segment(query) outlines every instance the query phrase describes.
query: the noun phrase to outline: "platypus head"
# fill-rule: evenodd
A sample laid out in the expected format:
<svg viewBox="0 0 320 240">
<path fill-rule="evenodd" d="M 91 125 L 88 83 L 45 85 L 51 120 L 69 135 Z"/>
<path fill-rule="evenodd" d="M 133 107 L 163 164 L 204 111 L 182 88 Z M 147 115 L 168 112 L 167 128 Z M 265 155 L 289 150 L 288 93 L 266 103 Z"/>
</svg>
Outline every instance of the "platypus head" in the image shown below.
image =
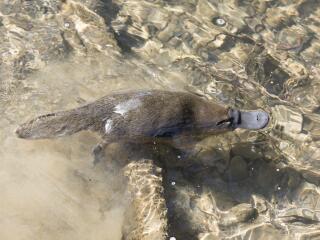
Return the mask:
<svg viewBox="0 0 320 240">
<path fill-rule="evenodd" d="M 261 110 L 249 111 L 244 111 L 231 109 L 229 112 L 229 115 L 232 120 L 232 127 L 235 128 L 239 128 L 257 130 L 266 127 L 269 121 L 269 116 L 266 112 Z"/>
</svg>

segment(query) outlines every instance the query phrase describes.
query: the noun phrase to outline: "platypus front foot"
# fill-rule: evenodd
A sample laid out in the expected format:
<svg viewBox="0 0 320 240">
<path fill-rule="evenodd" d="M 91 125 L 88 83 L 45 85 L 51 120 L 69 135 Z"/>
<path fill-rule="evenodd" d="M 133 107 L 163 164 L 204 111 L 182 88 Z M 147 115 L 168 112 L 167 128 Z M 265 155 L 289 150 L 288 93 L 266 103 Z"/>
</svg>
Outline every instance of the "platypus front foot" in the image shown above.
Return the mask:
<svg viewBox="0 0 320 240">
<path fill-rule="evenodd" d="M 93 165 L 95 166 L 105 158 L 105 151 L 104 151 L 107 144 L 105 143 L 101 143 L 94 147 L 93 151 L 92 149 L 93 159 L 94 157 L 93 161 Z"/>
</svg>

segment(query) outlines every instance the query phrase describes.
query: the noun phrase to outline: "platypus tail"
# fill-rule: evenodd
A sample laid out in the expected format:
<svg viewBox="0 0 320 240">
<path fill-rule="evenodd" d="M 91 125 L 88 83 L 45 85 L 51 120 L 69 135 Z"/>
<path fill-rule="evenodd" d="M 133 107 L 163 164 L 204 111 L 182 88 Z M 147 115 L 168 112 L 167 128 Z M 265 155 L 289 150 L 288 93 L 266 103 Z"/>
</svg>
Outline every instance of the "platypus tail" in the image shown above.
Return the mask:
<svg viewBox="0 0 320 240">
<path fill-rule="evenodd" d="M 60 137 L 66 135 L 70 135 L 79 131 L 87 129 L 92 125 L 92 116 L 84 109 L 79 108 L 73 110 L 54 113 L 49 114 L 40 116 L 32 120 L 21 125 L 16 129 L 16 133 L 18 137 L 23 138 L 30 139 L 51 138 Z"/>
</svg>

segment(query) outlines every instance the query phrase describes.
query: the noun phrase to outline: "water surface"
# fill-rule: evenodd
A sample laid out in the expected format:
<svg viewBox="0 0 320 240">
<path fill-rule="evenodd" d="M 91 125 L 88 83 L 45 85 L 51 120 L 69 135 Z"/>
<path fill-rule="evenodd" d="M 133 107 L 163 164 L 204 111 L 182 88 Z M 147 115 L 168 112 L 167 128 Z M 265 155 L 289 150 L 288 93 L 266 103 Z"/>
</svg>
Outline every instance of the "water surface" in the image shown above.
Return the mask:
<svg viewBox="0 0 320 240">
<path fill-rule="evenodd" d="M 0 179 L 2 196 L 0 201 L 1 221 L 0 239 L 120 239 L 123 233 L 125 238 L 135 225 L 127 223 L 128 209 L 132 203 L 129 191 L 122 188 L 122 171 L 114 176 L 104 165 L 93 167 L 91 150 L 101 140 L 94 134 L 85 132 L 59 139 L 30 141 L 18 139 L 13 132 L 17 125 L 38 115 L 77 107 L 115 91 L 142 89 L 165 89 L 175 91 L 188 91 L 199 94 L 219 103 L 242 109 L 262 108 L 271 114 L 272 120 L 267 129 L 258 132 L 238 131 L 193 142 L 185 151 L 179 152 L 166 146 L 159 146 L 152 155 L 149 148 L 113 146 L 107 152 L 117 161 L 130 158 L 134 152 L 142 158 L 153 158 L 167 163 L 161 176 L 164 192 L 158 196 L 165 200 L 167 212 L 165 220 L 167 237 L 185 239 L 320 239 L 319 142 L 320 119 L 319 114 L 320 54 L 320 7 L 317 1 L 308 0 L 254 1 L 217 1 L 213 0 L 165 1 L 106 0 L 52 1 L 0 1 L 0 110 L 2 114 L 0 121 L 1 160 Z M 139 213 L 144 206 L 153 207 L 144 198 L 136 196 L 140 204 L 135 210 Z M 144 239 L 156 239 L 147 233 Z M 146 161 L 141 169 L 150 167 Z M 143 175 L 142 180 L 150 175 Z"/>
</svg>

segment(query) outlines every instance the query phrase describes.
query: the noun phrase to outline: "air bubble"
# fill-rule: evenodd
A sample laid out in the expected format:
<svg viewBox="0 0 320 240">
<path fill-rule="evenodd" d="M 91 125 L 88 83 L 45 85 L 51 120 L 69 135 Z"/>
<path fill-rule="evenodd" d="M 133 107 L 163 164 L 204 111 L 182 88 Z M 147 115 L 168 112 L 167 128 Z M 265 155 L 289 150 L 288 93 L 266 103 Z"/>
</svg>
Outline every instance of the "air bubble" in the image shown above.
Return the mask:
<svg viewBox="0 0 320 240">
<path fill-rule="evenodd" d="M 226 24 L 226 22 L 223 18 L 217 17 L 212 20 L 212 21 L 215 25 L 220 26 L 225 26 Z"/>
</svg>

